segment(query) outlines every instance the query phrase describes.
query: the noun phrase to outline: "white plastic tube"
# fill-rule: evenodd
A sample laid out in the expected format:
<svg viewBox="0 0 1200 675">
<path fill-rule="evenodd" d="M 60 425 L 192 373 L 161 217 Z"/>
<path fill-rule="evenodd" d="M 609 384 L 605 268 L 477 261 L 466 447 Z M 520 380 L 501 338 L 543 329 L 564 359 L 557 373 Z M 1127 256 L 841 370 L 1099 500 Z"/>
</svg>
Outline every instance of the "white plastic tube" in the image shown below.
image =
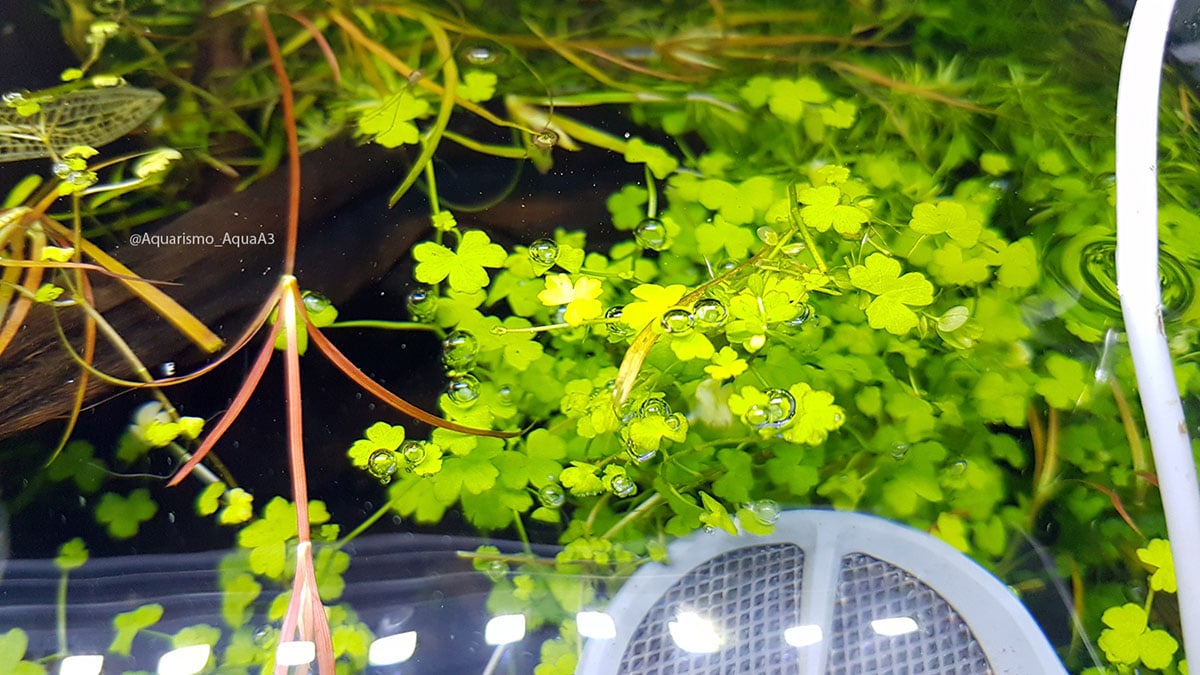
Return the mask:
<svg viewBox="0 0 1200 675">
<path fill-rule="evenodd" d="M 1159 279 L 1157 177 L 1158 119 L 1162 63 L 1174 0 L 1137 0 L 1124 49 L 1119 84 L 1116 123 L 1117 250 L 1116 257 L 1117 283 L 1142 405 L 1152 447 L 1176 571 L 1185 650 L 1195 658 L 1200 651 L 1200 568 L 1194 563 L 1200 559 L 1200 487 L 1165 332 Z"/>
</svg>

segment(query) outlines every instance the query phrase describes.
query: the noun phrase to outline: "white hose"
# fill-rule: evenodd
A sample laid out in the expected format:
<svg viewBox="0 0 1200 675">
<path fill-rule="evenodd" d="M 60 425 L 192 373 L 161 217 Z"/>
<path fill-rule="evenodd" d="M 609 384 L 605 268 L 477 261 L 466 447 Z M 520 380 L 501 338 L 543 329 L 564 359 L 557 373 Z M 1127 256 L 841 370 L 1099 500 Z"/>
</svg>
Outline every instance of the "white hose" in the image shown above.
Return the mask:
<svg viewBox="0 0 1200 675">
<path fill-rule="evenodd" d="M 1157 140 L 1162 63 L 1174 0 L 1140 0 L 1136 3 L 1126 40 L 1119 82 L 1116 123 L 1117 250 L 1116 265 L 1118 288 L 1142 405 L 1152 447 L 1178 583 L 1178 596 L 1185 652 L 1200 656 L 1200 567 L 1195 564 L 1200 558 L 1200 487 L 1165 333 L 1158 263 Z"/>
</svg>

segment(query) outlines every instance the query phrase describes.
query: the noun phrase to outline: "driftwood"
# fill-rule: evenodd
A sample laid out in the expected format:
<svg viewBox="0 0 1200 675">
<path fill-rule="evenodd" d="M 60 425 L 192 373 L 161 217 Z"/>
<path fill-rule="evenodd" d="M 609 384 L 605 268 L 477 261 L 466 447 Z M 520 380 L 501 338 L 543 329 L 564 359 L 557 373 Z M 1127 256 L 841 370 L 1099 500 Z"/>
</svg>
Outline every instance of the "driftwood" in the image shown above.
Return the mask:
<svg viewBox="0 0 1200 675">
<path fill-rule="evenodd" d="M 296 275 L 304 288 L 318 290 L 336 303 L 343 301 L 386 274 L 429 226 L 428 209 L 386 209 L 386 196 L 408 167 L 401 161 L 377 149 L 341 143 L 317 151 L 304 158 L 301 227 Z M 277 281 L 283 248 L 285 177 L 281 171 L 246 190 L 199 206 L 153 232 L 160 235 L 211 235 L 218 244 L 228 236 L 274 234 L 274 243 L 243 246 L 119 246 L 110 252 L 144 278 L 178 284 L 164 289 L 228 342 L 236 339 Z M 57 337 L 49 307 L 35 307 L 9 350 L 0 357 L 0 388 L 6 405 L 0 406 L 0 439 L 68 415 L 80 367 L 69 359 Z M 173 328 L 113 280 L 94 275 L 97 308 L 148 366 L 175 361 L 182 372 L 206 358 Z M 587 192 L 555 192 L 543 197 L 509 201 L 478 216 L 459 216 L 460 224 L 545 234 L 559 224 L 577 228 L 605 218 L 603 193 L 589 183 Z M 105 372 L 133 380 L 131 367 L 100 336 L 94 365 Z M 66 332 L 78 347 L 83 323 L 78 310 L 58 310 Z M 93 403 L 113 388 L 96 378 L 90 378 L 86 400 Z"/>
</svg>

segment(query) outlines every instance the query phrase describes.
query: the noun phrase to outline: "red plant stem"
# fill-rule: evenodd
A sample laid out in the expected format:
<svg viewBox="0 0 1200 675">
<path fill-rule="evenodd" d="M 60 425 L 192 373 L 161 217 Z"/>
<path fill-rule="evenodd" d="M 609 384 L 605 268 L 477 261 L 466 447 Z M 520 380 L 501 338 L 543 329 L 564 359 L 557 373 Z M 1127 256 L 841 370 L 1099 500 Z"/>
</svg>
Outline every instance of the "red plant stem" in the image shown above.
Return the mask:
<svg viewBox="0 0 1200 675">
<path fill-rule="evenodd" d="M 274 350 L 274 344 L 282 325 L 280 321 L 276 321 L 261 348 L 259 354 L 228 409 L 192 456 L 176 473 L 168 483 L 168 487 L 177 485 L 189 474 L 194 467 L 202 461 L 237 418 L 248 402 L 264 373 Z"/>
<path fill-rule="evenodd" d="M 299 292 L 294 279 L 288 279 L 280 287 L 281 303 L 280 313 L 286 341 L 285 362 L 285 388 L 287 411 L 287 438 L 293 495 L 296 507 L 299 543 L 310 542 L 310 528 L 308 509 L 306 469 L 303 453 L 302 403 L 299 366 L 299 351 L 296 318 Z"/>
<path fill-rule="evenodd" d="M 288 154 L 289 187 L 283 274 L 288 277 L 293 274 L 295 263 L 298 235 L 300 198 L 301 174 L 298 134 L 295 122 L 293 89 L 284 65 L 280 49 L 265 9 L 259 4 L 255 13 L 264 34 L 273 69 L 279 81 L 281 103 Z"/>
<path fill-rule="evenodd" d="M 344 374 L 368 392 L 383 402 L 417 420 L 430 425 L 466 434 L 502 438 L 509 438 L 520 436 L 522 432 L 508 432 L 475 428 L 462 425 L 429 413 L 399 397 L 366 375 L 332 344 L 315 325 L 308 321 L 307 328 L 310 339 L 327 358 Z"/>
</svg>

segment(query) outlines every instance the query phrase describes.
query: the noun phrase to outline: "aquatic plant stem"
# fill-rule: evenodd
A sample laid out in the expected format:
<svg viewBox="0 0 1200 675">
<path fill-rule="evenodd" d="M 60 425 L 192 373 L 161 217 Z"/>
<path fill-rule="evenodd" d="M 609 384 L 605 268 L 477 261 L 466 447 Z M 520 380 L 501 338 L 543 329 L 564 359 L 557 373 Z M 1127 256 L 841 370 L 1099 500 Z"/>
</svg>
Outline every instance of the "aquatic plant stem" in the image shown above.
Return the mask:
<svg viewBox="0 0 1200 675">
<path fill-rule="evenodd" d="M 265 9 L 260 5 L 255 7 L 255 15 L 262 29 L 273 69 L 277 77 L 280 88 L 280 99 L 283 117 L 288 157 L 288 177 L 289 185 L 287 207 L 285 245 L 285 257 L 283 265 L 283 275 L 292 275 L 294 271 L 298 237 L 301 175 L 299 144 L 294 112 L 294 96 L 290 80 L 284 67 L 282 55 Z"/>
<path fill-rule="evenodd" d="M 1117 225 L 1116 266 L 1117 284 L 1143 410 L 1157 471 L 1173 559 L 1177 562 L 1178 600 L 1185 653 L 1200 654 L 1200 575 L 1193 563 L 1200 558 L 1200 488 L 1166 334 L 1159 271 L 1157 151 L 1158 119 L 1163 56 L 1174 3 L 1170 0 L 1143 0 L 1134 7 L 1122 60 L 1116 112 L 1116 203 Z"/>
</svg>

